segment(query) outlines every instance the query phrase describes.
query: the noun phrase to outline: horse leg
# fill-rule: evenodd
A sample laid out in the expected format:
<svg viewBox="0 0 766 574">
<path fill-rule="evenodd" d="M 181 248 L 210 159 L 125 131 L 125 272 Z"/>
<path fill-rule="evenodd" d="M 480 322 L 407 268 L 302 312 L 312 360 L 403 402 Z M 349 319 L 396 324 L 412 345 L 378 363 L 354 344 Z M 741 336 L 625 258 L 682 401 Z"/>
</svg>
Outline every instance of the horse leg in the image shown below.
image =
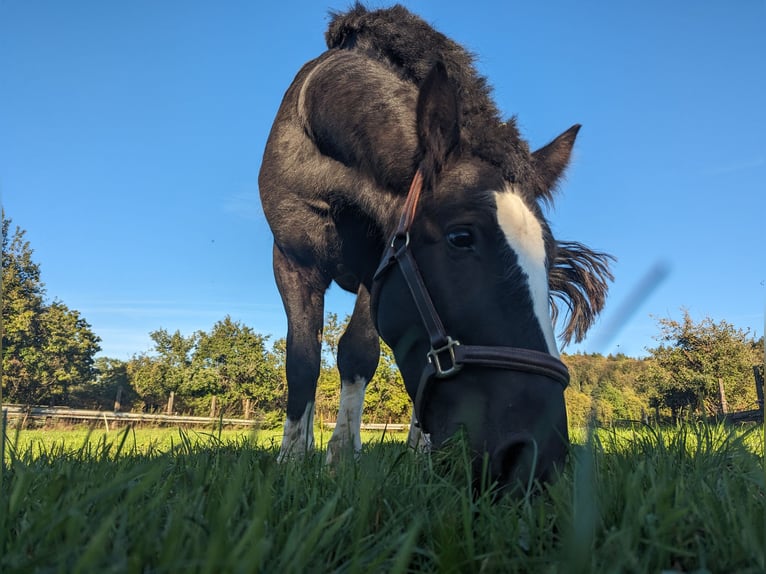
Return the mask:
<svg viewBox="0 0 766 574">
<path fill-rule="evenodd" d="M 320 369 L 321 347 L 324 307 L 324 293 L 329 283 L 316 268 L 301 265 L 283 253 L 275 243 L 273 254 L 273 261 L 275 278 L 287 314 L 288 324 L 286 343 L 286 374 L 288 387 L 287 416 L 278 461 L 282 462 L 291 457 L 301 457 L 313 449 L 314 443 L 313 421 L 316 386 Z"/>
<path fill-rule="evenodd" d="M 362 285 L 359 289 L 351 319 L 338 345 L 338 367 L 341 379 L 341 396 L 336 425 L 328 445 L 326 462 L 330 464 L 340 459 L 352 447 L 356 456 L 361 452 L 360 426 L 366 386 L 374 375 L 379 360 L 380 350 L 378 335 L 371 318 L 369 291 Z"/>
<path fill-rule="evenodd" d="M 414 408 L 413 409 L 407 441 L 409 447 L 419 452 L 430 452 L 431 446 L 430 436 L 422 431 L 415 415 Z"/>
</svg>

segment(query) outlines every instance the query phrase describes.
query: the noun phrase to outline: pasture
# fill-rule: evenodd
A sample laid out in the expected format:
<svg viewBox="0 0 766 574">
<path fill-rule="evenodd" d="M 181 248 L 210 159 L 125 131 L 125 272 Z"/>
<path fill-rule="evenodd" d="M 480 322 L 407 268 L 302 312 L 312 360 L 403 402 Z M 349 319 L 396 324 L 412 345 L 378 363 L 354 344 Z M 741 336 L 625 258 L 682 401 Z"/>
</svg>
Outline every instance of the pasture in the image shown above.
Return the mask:
<svg viewBox="0 0 766 574">
<path fill-rule="evenodd" d="M 402 435 L 367 435 L 362 458 L 328 469 L 319 454 L 302 461 L 277 465 L 278 435 L 253 435 L 248 431 L 202 433 L 176 430 L 72 431 L 9 431 L 4 443 L 0 507 L 0 570 L 14 572 L 697 572 L 763 572 L 766 568 L 766 534 L 764 440 L 762 427 L 732 428 L 702 425 L 664 429 L 600 431 L 589 437 L 582 433 L 558 481 L 540 493 L 494 501 L 489 494 L 472 495 L 465 447 L 457 440 L 447 451 L 429 456 L 417 455 L 405 447 Z"/>
</svg>

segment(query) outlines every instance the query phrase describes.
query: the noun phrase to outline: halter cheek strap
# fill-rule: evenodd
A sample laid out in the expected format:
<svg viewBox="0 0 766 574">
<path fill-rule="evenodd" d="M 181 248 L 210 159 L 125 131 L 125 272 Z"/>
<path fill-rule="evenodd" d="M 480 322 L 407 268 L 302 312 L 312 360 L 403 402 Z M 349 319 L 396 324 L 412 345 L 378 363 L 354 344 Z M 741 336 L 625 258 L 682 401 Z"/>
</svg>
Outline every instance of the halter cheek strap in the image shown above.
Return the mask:
<svg viewBox="0 0 766 574">
<path fill-rule="evenodd" d="M 518 347 L 463 345 L 448 335 L 424 283 L 416 261 L 409 247 L 409 230 L 413 222 L 422 189 L 423 179 L 422 171 L 418 169 L 414 177 L 396 230 L 382 258 L 373 280 L 372 309 L 376 309 L 380 287 L 388 270 L 394 265 L 398 265 L 407 285 L 429 339 L 430 347 L 415 399 L 415 412 L 419 421 L 423 421 L 423 411 L 428 390 L 433 380 L 448 378 L 455 375 L 467 364 L 529 373 L 544 376 L 559 383 L 565 388 L 569 382 L 569 371 L 561 360 L 547 353 Z M 377 324 L 377 313 L 373 311 L 373 316 Z"/>
</svg>

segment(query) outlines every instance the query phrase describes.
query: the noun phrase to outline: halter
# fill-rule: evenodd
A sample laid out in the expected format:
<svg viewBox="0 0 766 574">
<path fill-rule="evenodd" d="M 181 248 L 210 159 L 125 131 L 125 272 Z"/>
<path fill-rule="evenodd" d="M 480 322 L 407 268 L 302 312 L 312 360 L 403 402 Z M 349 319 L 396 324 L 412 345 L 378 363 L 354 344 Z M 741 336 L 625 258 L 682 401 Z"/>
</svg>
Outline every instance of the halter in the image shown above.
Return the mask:
<svg viewBox="0 0 766 574">
<path fill-rule="evenodd" d="M 524 372 L 544 376 L 557 382 L 565 389 L 569 382 L 569 371 L 561 360 L 547 353 L 519 347 L 463 345 L 447 333 L 425 285 L 415 259 L 409 247 L 409 231 L 413 223 L 423 186 L 423 172 L 418 168 L 410 187 L 401 215 L 399 223 L 383 256 L 373 279 L 373 307 L 385 274 L 394 264 L 398 264 L 412 297 L 428 336 L 431 348 L 427 353 L 427 361 L 421 376 L 414 403 L 417 420 L 422 422 L 427 390 L 434 380 L 450 378 L 459 372 L 465 364 Z M 377 324 L 377 312 L 374 316 Z"/>
</svg>

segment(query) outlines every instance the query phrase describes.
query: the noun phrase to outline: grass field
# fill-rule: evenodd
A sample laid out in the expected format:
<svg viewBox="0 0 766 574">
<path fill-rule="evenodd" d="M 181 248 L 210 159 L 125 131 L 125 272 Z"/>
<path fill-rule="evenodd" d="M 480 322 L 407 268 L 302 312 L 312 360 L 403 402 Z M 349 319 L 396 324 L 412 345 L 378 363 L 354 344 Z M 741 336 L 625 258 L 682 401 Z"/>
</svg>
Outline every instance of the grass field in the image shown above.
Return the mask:
<svg viewBox="0 0 766 574">
<path fill-rule="evenodd" d="M 325 467 L 319 454 L 303 461 L 276 465 L 278 434 L 265 435 L 149 429 L 122 431 L 27 431 L 6 437 L 0 489 L 0 569 L 4 572 L 626 572 L 766 572 L 766 494 L 762 428 L 739 429 L 699 426 L 663 430 L 603 431 L 573 447 L 569 462 L 558 481 L 541 493 L 493 501 L 491 494 L 472 495 L 461 443 L 444 453 L 419 457 L 405 447 L 401 436 L 368 436 L 362 458 L 334 468 Z"/>
</svg>

